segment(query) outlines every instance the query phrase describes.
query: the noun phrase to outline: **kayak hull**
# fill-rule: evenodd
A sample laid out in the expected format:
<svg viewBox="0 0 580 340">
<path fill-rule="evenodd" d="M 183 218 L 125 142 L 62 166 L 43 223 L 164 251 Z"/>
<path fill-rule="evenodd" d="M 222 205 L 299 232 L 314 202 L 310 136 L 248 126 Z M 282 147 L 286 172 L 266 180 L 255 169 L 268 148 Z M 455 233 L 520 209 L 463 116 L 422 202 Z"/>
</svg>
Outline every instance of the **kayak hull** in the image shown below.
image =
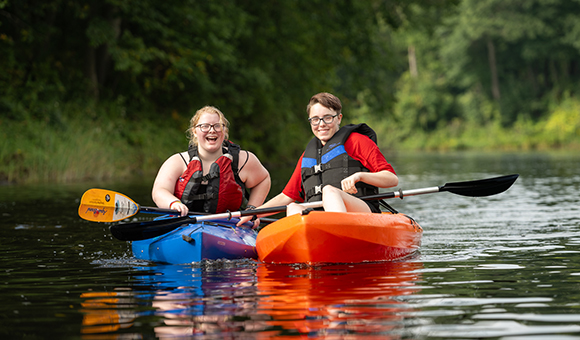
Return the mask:
<svg viewBox="0 0 580 340">
<path fill-rule="evenodd" d="M 283 218 L 267 226 L 259 232 L 256 242 L 256 248 L 260 260 L 267 263 L 350 263 L 384 261 L 393 261 L 409 256 L 418 250 L 421 242 L 422 228 L 411 218 L 403 214 L 342 213 L 314 211 L 306 215 L 297 214 Z"/>
<path fill-rule="evenodd" d="M 132 251 L 136 258 L 155 262 L 175 264 L 198 262 L 202 260 L 257 258 L 255 246 L 257 232 L 249 228 L 242 228 L 234 226 L 238 220 L 224 221 L 202 222 L 191 224 L 186 224 L 166 234 L 149 239 L 132 242 Z"/>
</svg>

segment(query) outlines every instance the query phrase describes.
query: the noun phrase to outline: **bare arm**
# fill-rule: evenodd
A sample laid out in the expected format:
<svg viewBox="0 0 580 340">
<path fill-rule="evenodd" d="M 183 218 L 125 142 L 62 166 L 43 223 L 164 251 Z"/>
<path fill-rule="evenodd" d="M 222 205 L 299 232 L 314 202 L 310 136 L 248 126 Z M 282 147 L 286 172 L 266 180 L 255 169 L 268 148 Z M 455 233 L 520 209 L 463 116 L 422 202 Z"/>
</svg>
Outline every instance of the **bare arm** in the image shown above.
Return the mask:
<svg viewBox="0 0 580 340">
<path fill-rule="evenodd" d="M 245 184 L 246 188 L 250 189 L 250 196 L 248 201 L 248 205 L 259 206 L 264 202 L 269 192 L 271 184 L 270 174 L 253 153 L 249 152 L 247 154 L 249 158 L 239 174 L 240 178 Z"/>
<path fill-rule="evenodd" d="M 358 172 L 342 180 L 341 184 L 342 190 L 348 193 L 355 194 L 357 191 L 355 184 L 358 182 L 363 182 L 373 186 L 384 188 L 393 187 L 398 185 L 398 178 L 395 174 L 387 170 L 383 170 L 378 172 L 373 173 L 367 172 Z"/>
<path fill-rule="evenodd" d="M 174 154 L 165 161 L 160 168 L 154 182 L 152 192 L 152 198 L 158 207 L 163 208 L 170 208 L 170 204 L 178 199 L 174 194 L 176 182 L 186 169 L 185 163 L 179 154 Z M 172 209 L 179 210 L 182 216 L 186 215 L 188 213 L 188 209 L 185 205 L 176 203 L 171 206 Z"/>
<path fill-rule="evenodd" d="M 281 193 L 276 196 L 261 206 L 257 207 L 257 209 L 279 206 L 285 206 L 295 201 L 283 193 Z M 251 219 L 253 216 L 245 216 L 240 218 L 240 222 L 236 225 L 240 226 Z M 266 214 L 262 214 L 259 216 L 263 217 L 275 214 L 276 213 L 270 213 Z M 260 221 L 256 221 L 253 228 L 256 228 Z"/>
<path fill-rule="evenodd" d="M 284 206 L 294 202 L 294 200 L 288 196 L 283 193 L 281 193 L 276 196 L 258 208 L 258 209 L 271 207 L 280 206 Z"/>
</svg>

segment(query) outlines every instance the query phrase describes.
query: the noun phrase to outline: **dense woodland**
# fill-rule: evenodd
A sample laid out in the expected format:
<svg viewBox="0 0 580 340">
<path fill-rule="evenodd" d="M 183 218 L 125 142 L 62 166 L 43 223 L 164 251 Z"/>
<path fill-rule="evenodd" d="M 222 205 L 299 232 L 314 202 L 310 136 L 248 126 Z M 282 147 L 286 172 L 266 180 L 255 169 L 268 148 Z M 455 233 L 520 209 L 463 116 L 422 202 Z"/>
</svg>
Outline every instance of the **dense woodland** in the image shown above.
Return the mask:
<svg viewBox="0 0 580 340">
<path fill-rule="evenodd" d="M 345 122 L 368 122 L 379 134 L 379 144 L 386 150 L 511 150 L 580 148 L 580 0 L 276 0 L 268 1 L 236 0 L 197 1 L 193 0 L 0 0 L 0 181 L 72 181 L 151 174 L 169 154 L 186 149 L 185 131 L 190 117 L 203 105 L 217 105 L 232 122 L 231 139 L 257 154 L 267 164 L 294 162 L 311 136 L 304 109 L 310 96 L 325 90 L 341 97 Z"/>
</svg>

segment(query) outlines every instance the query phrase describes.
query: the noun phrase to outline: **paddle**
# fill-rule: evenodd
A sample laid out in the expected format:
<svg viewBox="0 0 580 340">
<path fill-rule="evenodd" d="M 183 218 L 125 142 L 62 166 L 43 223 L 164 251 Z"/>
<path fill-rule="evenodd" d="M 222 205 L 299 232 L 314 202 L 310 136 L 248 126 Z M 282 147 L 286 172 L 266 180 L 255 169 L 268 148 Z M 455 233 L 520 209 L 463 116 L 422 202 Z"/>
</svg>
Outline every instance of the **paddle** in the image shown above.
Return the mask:
<svg viewBox="0 0 580 340">
<path fill-rule="evenodd" d="M 168 219 L 113 225 L 110 229 L 113 235 L 120 240 L 131 241 L 147 239 L 165 234 L 179 227 L 184 224 L 210 220 L 227 219 L 238 217 L 282 212 L 286 210 L 286 206 L 272 207 L 252 210 L 231 212 L 201 216 L 188 216 Z M 470 181 L 448 183 L 442 186 L 402 191 L 402 190 L 361 197 L 363 200 L 378 200 L 397 197 L 412 196 L 416 195 L 440 192 L 448 192 L 459 195 L 471 197 L 481 197 L 493 195 L 506 191 L 515 182 L 519 174 L 509 175 L 486 179 Z M 311 202 L 301 204 L 306 208 L 322 207 L 322 202 Z"/>
<path fill-rule="evenodd" d="M 179 215 L 178 211 L 170 209 L 165 209 L 150 207 L 141 207 L 130 198 L 120 193 L 114 191 L 102 189 L 97 189 L 93 188 L 88 190 L 83 195 L 79 207 L 78 213 L 80 217 L 86 220 L 97 222 L 116 222 L 130 217 L 140 212 L 149 213 L 172 214 Z"/>
<path fill-rule="evenodd" d="M 392 192 L 366 196 L 361 198 L 367 200 L 378 200 L 398 197 L 402 199 L 406 196 L 413 196 L 417 195 L 441 192 L 450 192 L 459 195 L 471 197 L 482 197 L 489 196 L 501 193 L 505 191 L 516 181 L 520 174 L 513 174 L 504 176 L 478 180 L 447 183 L 442 186 L 408 190 L 404 191 L 400 190 L 396 192 Z"/>
<path fill-rule="evenodd" d="M 140 213 L 166 214 L 179 216 L 180 212 L 176 210 L 153 207 L 147 207 L 141 206 L 125 195 L 111 190 L 93 188 L 88 190 L 83 195 L 79 207 L 78 213 L 80 217 L 86 220 L 96 222 L 114 222 L 126 219 Z M 275 219 L 262 219 L 262 222 L 269 223 L 277 220 Z"/>
</svg>

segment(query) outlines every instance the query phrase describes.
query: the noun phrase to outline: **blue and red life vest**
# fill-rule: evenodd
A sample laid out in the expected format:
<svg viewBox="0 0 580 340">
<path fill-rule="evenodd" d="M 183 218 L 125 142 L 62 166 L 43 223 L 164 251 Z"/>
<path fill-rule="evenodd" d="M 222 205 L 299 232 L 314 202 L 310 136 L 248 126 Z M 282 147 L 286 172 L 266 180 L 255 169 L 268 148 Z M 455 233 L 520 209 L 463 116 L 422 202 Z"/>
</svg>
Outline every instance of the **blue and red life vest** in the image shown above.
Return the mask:
<svg viewBox="0 0 580 340">
<path fill-rule="evenodd" d="M 301 173 L 304 198 L 306 202 L 322 200 L 322 188 L 326 185 L 332 185 L 341 189 L 341 181 L 345 178 L 357 172 L 369 172 L 370 170 L 363 166 L 361 162 L 351 157 L 346 151 L 344 145 L 346 141 L 352 132 L 356 132 L 368 136 L 376 145 L 377 139 L 376 134 L 367 124 L 350 124 L 340 128 L 323 146 L 319 139 L 315 137 L 310 141 L 306 148 L 302 159 L 301 168 Z M 358 197 L 369 195 L 378 194 L 378 188 L 359 181 L 356 185 L 358 193 L 354 195 Z M 369 206 L 373 212 L 380 212 L 379 203 L 376 201 L 365 201 Z"/>
</svg>

